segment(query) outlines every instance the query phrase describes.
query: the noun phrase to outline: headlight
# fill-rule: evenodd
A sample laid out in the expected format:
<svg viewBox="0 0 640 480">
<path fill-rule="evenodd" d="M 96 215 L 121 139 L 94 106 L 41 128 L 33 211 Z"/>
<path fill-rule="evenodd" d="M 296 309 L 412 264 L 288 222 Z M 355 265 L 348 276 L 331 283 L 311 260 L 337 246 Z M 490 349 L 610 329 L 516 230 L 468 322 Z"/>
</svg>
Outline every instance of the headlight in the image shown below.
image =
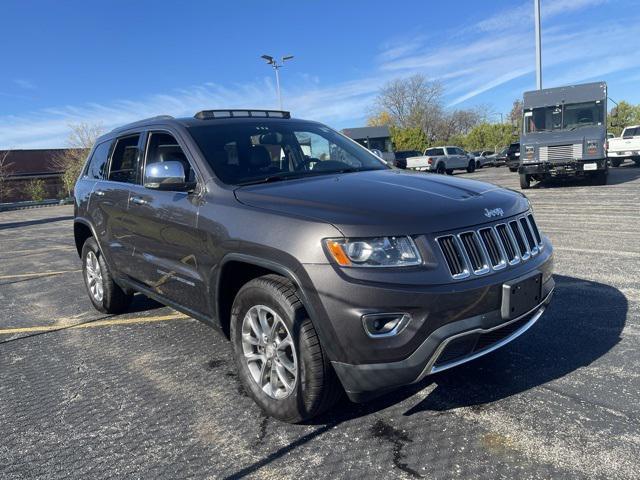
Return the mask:
<svg viewBox="0 0 640 480">
<path fill-rule="evenodd" d="M 420 254 L 412 238 L 407 236 L 395 237 L 356 238 L 348 239 L 327 239 L 323 241 L 332 259 L 336 261 L 340 266 L 351 267 L 399 267 L 420 265 L 422 261 Z"/>
<path fill-rule="evenodd" d="M 587 154 L 592 155 L 593 155 L 597 154 L 598 150 L 599 142 L 598 140 L 587 140 Z"/>
<path fill-rule="evenodd" d="M 525 151 L 525 156 L 527 160 L 533 160 L 534 158 L 534 147 L 532 146 L 526 146 L 524 147 Z"/>
</svg>

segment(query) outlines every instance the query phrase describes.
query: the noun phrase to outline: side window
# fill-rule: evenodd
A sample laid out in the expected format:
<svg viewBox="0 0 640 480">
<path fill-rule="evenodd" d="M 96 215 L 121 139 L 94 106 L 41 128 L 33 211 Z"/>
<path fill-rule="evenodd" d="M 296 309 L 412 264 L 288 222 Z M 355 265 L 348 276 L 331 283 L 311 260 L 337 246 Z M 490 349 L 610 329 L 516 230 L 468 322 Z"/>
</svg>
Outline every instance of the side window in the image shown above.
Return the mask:
<svg viewBox="0 0 640 480">
<path fill-rule="evenodd" d="M 115 146 L 112 156 L 111 165 L 109 175 L 109 180 L 128 183 L 138 183 L 139 179 L 140 163 L 140 157 L 138 148 L 139 134 L 118 139 Z"/>
<path fill-rule="evenodd" d="M 433 151 L 432 155 L 435 156 L 441 156 L 445 155 L 444 150 L 443 148 L 434 148 Z"/>
<path fill-rule="evenodd" d="M 151 132 L 147 146 L 146 161 L 146 165 L 153 163 L 159 163 L 169 161 L 177 161 L 183 164 L 186 182 L 194 182 L 196 177 L 195 173 L 183 150 L 178 143 L 174 136 L 165 132 Z"/>
<path fill-rule="evenodd" d="M 109 149 L 112 142 L 104 142 L 96 146 L 89 162 L 85 176 L 91 179 L 102 179 L 106 178 L 106 171 Z"/>
</svg>

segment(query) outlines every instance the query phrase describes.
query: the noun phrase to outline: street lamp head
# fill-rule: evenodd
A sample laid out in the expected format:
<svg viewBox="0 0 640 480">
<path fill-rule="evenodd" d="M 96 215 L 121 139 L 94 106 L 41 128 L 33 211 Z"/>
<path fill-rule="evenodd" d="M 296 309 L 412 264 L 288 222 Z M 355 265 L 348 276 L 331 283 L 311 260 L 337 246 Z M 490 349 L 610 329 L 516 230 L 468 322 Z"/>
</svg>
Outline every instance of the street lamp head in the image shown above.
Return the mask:
<svg viewBox="0 0 640 480">
<path fill-rule="evenodd" d="M 295 57 L 292 55 L 286 55 L 288 56 L 283 56 L 282 59 L 283 62 L 289 60 L 293 59 Z"/>
<path fill-rule="evenodd" d="M 271 56 L 265 54 L 260 57 L 262 58 L 269 64 L 273 64 L 274 62 L 274 58 Z"/>
</svg>

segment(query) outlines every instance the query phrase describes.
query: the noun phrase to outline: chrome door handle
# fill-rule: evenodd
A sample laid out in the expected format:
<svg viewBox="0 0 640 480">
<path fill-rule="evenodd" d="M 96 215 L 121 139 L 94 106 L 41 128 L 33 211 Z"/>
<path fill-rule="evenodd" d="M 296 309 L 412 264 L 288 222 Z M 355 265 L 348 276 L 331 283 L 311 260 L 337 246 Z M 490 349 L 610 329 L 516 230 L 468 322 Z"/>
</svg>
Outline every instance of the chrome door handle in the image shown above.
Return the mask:
<svg viewBox="0 0 640 480">
<path fill-rule="evenodd" d="M 104 197 L 105 193 L 103 190 L 96 190 L 94 193 L 98 196 L 102 197 L 103 195 Z"/>
<path fill-rule="evenodd" d="M 145 205 L 149 202 L 141 197 L 135 196 L 131 198 L 131 200 L 132 202 L 138 205 Z"/>
</svg>

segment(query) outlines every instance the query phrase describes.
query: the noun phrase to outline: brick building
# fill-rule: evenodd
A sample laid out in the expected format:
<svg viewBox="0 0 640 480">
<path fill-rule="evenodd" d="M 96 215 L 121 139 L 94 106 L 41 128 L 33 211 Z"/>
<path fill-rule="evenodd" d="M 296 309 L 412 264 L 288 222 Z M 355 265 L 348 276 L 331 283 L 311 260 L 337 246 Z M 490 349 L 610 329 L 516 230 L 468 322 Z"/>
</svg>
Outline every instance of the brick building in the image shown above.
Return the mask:
<svg viewBox="0 0 640 480">
<path fill-rule="evenodd" d="M 45 186 L 46 198 L 54 199 L 66 196 L 61 178 L 63 171 L 56 163 L 55 158 L 65 149 L 37 149 L 35 150 L 10 150 L 5 161 L 6 168 L 0 174 L 5 176 L 4 183 L 9 193 L 0 198 L 0 202 L 8 202 L 28 200 L 24 187 L 30 181 L 34 179 L 43 179 Z M 4 158 L 6 151 L 0 150 L 0 159 Z"/>
</svg>

